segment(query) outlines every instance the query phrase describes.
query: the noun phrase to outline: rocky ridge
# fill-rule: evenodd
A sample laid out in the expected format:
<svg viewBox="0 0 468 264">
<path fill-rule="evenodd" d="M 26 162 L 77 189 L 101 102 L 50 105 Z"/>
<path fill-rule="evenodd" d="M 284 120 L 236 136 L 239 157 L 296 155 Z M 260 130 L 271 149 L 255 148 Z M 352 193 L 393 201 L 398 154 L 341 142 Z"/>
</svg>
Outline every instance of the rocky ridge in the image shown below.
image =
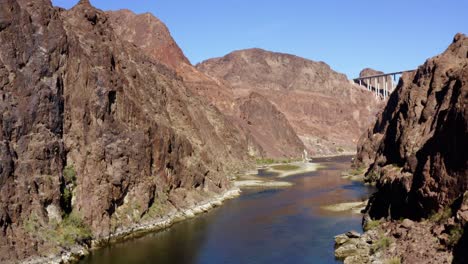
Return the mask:
<svg viewBox="0 0 468 264">
<path fill-rule="evenodd" d="M 452 43 L 444 53 L 428 60 L 414 72 L 404 74 L 400 80 L 396 90 L 390 97 L 386 107 L 379 116 L 377 121 L 360 140 L 357 157 L 354 166 L 358 168 L 368 168 L 364 178 L 368 182 L 375 182 L 378 190 L 371 198 L 366 210 L 367 214 L 364 219 L 364 225 L 376 225 L 376 221 L 387 238 L 397 241 L 395 251 L 384 250 L 383 256 L 398 258 L 404 263 L 462 263 L 466 259 L 467 237 L 468 155 L 465 149 L 468 144 L 468 111 L 466 107 L 468 95 L 468 38 L 463 34 L 457 34 Z M 406 221 L 412 223 L 410 228 L 404 226 Z M 403 217 L 416 221 L 407 220 L 400 222 Z"/>
<path fill-rule="evenodd" d="M 165 26 L 156 18 L 150 14 L 135 14 L 127 10 L 108 12 L 112 25 L 122 38 L 138 47 L 147 55 L 157 60 L 163 59 L 163 63 L 175 70 L 186 86 L 194 93 L 204 99 L 206 103 L 216 106 L 238 130 L 248 143 L 249 154 L 258 158 L 265 157 L 284 158 L 299 157 L 305 148 L 303 144 L 298 138 L 287 119 L 283 118 L 276 108 L 268 100 L 258 93 L 254 95 L 247 94 L 240 99 L 235 96 L 231 87 L 223 81 L 205 74 L 194 67 L 190 63 L 185 57 Z M 257 123 L 246 120 L 247 116 L 258 116 Z M 252 104 L 254 97 L 257 104 Z"/>
<path fill-rule="evenodd" d="M 266 51 L 261 49 L 247 49 L 233 52 L 221 58 L 210 59 L 197 65 L 196 68 L 210 76 L 228 84 L 232 89 L 236 97 L 244 97 L 253 92 L 260 94 L 274 104 L 285 116 L 310 153 L 317 155 L 339 154 L 346 152 L 354 152 L 355 146 L 362 131 L 369 126 L 378 110 L 380 101 L 374 98 L 371 93 L 347 80 L 346 76 L 333 71 L 328 65 L 322 62 L 316 62 L 291 55 Z"/>
</svg>

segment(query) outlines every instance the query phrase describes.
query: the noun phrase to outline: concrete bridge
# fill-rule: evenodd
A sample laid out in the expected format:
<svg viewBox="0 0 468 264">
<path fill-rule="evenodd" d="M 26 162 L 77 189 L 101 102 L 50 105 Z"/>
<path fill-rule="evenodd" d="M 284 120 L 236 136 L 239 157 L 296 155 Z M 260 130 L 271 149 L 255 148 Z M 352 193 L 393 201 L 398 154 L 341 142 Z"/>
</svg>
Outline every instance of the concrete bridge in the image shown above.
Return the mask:
<svg viewBox="0 0 468 264">
<path fill-rule="evenodd" d="M 416 70 L 407 70 L 403 71 L 381 74 L 376 75 L 361 77 L 353 79 L 354 82 L 366 88 L 370 91 L 374 91 L 376 97 L 382 94 L 384 101 L 391 93 L 396 88 L 397 82 L 397 75 L 398 77 L 398 81 L 401 75 L 406 72 L 412 72 Z"/>
</svg>

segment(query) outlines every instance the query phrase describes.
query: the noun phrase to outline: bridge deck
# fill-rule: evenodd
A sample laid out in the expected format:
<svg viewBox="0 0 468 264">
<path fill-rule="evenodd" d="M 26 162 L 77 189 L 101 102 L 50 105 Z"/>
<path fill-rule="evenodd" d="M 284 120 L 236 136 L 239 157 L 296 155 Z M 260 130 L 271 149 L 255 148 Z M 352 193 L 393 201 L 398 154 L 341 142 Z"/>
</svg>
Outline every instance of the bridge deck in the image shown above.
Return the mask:
<svg viewBox="0 0 468 264">
<path fill-rule="evenodd" d="M 372 78 L 382 77 L 395 75 L 400 74 L 407 72 L 412 72 L 416 70 L 404 70 L 406 71 L 402 71 L 396 72 L 388 73 L 376 75 L 361 77 L 359 77 L 352 80 L 357 81 Z"/>
</svg>

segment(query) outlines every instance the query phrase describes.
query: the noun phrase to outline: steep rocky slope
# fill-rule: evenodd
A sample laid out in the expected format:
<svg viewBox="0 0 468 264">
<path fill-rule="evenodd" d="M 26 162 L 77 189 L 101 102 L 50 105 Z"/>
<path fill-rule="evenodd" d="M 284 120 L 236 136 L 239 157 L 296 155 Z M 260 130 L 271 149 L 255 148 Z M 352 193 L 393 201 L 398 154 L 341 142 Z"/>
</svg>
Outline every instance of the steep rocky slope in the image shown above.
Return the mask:
<svg viewBox="0 0 468 264">
<path fill-rule="evenodd" d="M 119 38 L 112 28 L 107 14 L 94 8 L 85 0 L 70 10 L 55 9 L 48 0 L 5 0 L 0 4 L 0 132 L 0 262 L 12 262 L 32 256 L 59 253 L 62 247 L 69 248 L 76 242 L 87 243 L 91 237 L 101 238 L 193 205 L 225 192 L 230 186 L 227 176 L 228 172 L 245 165 L 247 142 L 234 126 L 215 108 L 206 104 L 192 93 L 174 71 Z"/>
<path fill-rule="evenodd" d="M 416 226 L 424 226 L 419 229 L 426 230 L 424 236 L 412 231 L 402 237 L 396 223 L 390 223 L 390 234 L 394 234 L 402 247 L 396 252 L 409 263 L 429 263 L 436 254 L 435 248 L 427 248 L 425 254 L 409 244 L 417 240 L 432 240 L 434 235 L 442 248 L 454 249 L 454 263 L 462 263 L 466 256 L 467 237 L 468 207 L 468 153 L 465 149 L 468 145 L 468 110 L 466 106 L 468 99 L 468 38 L 462 34 L 457 34 L 452 43 L 444 53 L 428 60 L 414 72 L 403 75 L 396 90 L 390 97 L 387 105 L 375 124 L 360 140 L 355 167 L 369 167 L 365 177 L 367 181 L 377 183 L 378 190 L 373 196 L 368 207 L 368 213 L 371 218 L 377 219 L 384 217 L 391 219 L 409 218 L 414 220 L 431 219 Z"/>
<path fill-rule="evenodd" d="M 151 57 L 164 63 L 176 71 L 179 77 L 190 90 L 204 99 L 206 103 L 216 106 L 233 124 L 248 143 L 250 155 L 258 157 L 272 157 L 276 158 L 293 157 L 299 157 L 304 149 L 304 144 L 298 138 L 287 119 L 281 118 L 278 110 L 259 94 L 252 97 L 247 93 L 241 98 L 237 98 L 228 83 L 205 74 L 194 67 L 187 60 L 163 23 L 150 14 L 135 14 L 126 10 L 108 12 L 113 27 L 123 39 L 135 45 Z M 244 117 L 255 118 L 257 122 L 250 122 Z M 252 103 L 259 103 L 257 106 Z"/>
<path fill-rule="evenodd" d="M 287 118 L 307 148 L 314 154 L 334 154 L 346 151 L 353 151 L 360 135 L 369 124 L 374 121 L 374 117 L 379 108 L 379 102 L 368 92 L 347 80 L 345 76 L 334 71 L 323 62 L 315 62 L 291 55 L 266 51 L 259 49 L 250 49 L 231 53 L 223 57 L 208 60 L 196 65 L 197 69 L 228 84 L 234 91 L 235 96 L 242 97 L 254 91 L 264 96 L 276 106 Z"/>
<path fill-rule="evenodd" d="M 165 24 L 151 14 L 147 13 L 139 15 L 136 15 L 129 10 L 120 10 L 116 11 L 107 11 L 115 33 L 117 36 L 134 44 L 147 54 L 162 63 L 172 68 L 176 68 L 182 63 L 190 64 L 188 60 L 185 56 L 182 51 L 172 38 L 168 29 Z"/>
<path fill-rule="evenodd" d="M 247 125 L 247 129 L 256 141 L 269 156 L 278 157 L 284 156 L 291 157 L 297 157 L 305 148 L 299 137 L 298 137 L 286 118 L 280 111 L 264 97 L 257 93 L 253 92 L 247 97 L 238 99 L 240 117 Z M 275 147 L 277 146 L 284 146 L 281 148 Z M 271 144 L 271 142 L 275 142 L 275 144 Z"/>
</svg>

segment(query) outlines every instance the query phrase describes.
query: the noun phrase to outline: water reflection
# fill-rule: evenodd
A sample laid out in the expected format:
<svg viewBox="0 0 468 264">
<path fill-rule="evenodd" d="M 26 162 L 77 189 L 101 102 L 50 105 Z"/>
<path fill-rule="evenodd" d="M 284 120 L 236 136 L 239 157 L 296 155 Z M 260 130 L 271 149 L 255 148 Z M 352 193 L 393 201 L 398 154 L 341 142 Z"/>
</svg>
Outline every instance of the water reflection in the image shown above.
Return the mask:
<svg viewBox="0 0 468 264">
<path fill-rule="evenodd" d="M 333 254 L 333 235 L 353 229 L 360 230 L 360 216 L 343 213 L 325 212 L 319 208 L 326 204 L 359 200 L 368 196 L 372 190 L 358 183 L 354 183 L 341 178 L 341 171 L 349 166 L 350 157 L 320 159 L 327 168 L 312 172 L 285 178 L 295 184 L 292 188 L 255 191 L 245 191 L 240 198 L 229 201 L 223 206 L 197 218 L 177 224 L 168 230 L 116 245 L 97 251 L 85 259 L 81 263 L 229 263 L 336 263 Z"/>
</svg>

